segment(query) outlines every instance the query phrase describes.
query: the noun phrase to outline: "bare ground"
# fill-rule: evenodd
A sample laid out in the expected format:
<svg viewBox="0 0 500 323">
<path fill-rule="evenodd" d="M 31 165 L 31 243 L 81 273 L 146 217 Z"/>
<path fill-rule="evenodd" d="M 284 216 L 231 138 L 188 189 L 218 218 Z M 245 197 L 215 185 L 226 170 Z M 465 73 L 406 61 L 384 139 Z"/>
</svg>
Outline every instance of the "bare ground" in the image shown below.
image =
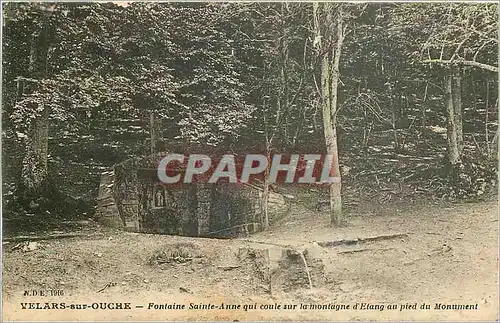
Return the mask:
<svg viewBox="0 0 500 323">
<path fill-rule="evenodd" d="M 326 212 L 317 212 L 298 205 L 290 216 L 274 224 L 270 231 L 239 239 L 225 240 L 139 234 L 111 231 L 94 225 L 79 230 L 89 236 L 39 241 L 33 251 L 25 251 L 15 242 L 4 243 L 3 268 L 3 320 L 10 320 L 232 320 L 421 320 L 433 321 L 498 320 L 498 210 L 497 201 L 435 206 L 430 202 L 422 202 L 410 207 L 403 203 L 376 205 L 366 203 L 350 211 L 347 226 L 331 229 Z M 96 302 L 121 302 L 146 306 L 142 309 L 119 310 L 22 310 L 21 302 L 58 302 L 90 304 Z M 241 309 L 183 310 L 147 310 L 148 304 L 215 304 L 218 308 L 222 304 L 241 304 Z M 66 296 L 52 297 L 22 296 L 25 290 L 64 290 Z M 477 305 L 477 310 L 435 310 L 435 303 Z M 319 310 L 300 309 L 300 305 L 350 305 L 348 310 L 325 309 Z M 352 309 L 357 302 L 378 305 L 377 309 Z M 262 304 L 280 304 L 282 309 L 259 309 Z M 401 305 L 417 303 L 417 309 L 400 310 Z M 296 257 L 291 250 L 303 252 L 305 258 Z M 283 309 L 284 305 L 298 304 L 296 309 Z M 258 308 L 244 310 L 242 305 L 254 305 Z M 419 309 L 423 303 L 431 305 L 431 309 Z M 388 309 L 387 305 L 397 305 L 397 310 Z"/>
</svg>

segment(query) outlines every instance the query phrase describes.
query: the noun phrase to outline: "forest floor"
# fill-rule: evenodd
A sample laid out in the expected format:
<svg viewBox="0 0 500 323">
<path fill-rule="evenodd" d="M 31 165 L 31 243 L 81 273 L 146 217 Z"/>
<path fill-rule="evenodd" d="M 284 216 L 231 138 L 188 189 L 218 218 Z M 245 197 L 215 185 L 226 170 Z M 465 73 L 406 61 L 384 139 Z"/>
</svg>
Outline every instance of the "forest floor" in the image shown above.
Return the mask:
<svg viewBox="0 0 500 323">
<path fill-rule="evenodd" d="M 330 228 L 327 211 L 316 211 L 297 202 L 289 216 L 276 222 L 269 231 L 244 238 L 225 240 L 142 234 L 113 231 L 91 223 L 71 231 L 84 235 L 80 237 L 45 240 L 28 243 L 3 241 L 3 320 L 41 321 L 148 320 L 162 321 L 185 320 L 224 320 L 228 321 L 289 320 L 355 321 L 374 320 L 465 321 L 498 319 L 498 208 L 496 200 L 473 203 L 446 204 L 423 201 L 409 205 L 402 202 L 379 204 L 364 202 L 349 210 L 346 225 L 340 228 Z M 79 304 L 131 302 L 132 310 L 23 310 L 21 304 L 29 302 Z M 24 290 L 64 291 L 65 296 L 23 296 Z M 470 305 L 474 310 L 436 309 L 436 303 Z M 148 309 L 151 304 L 185 304 L 185 309 Z M 240 309 L 221 309 L 222 304 L 240 305 Z M 197 309 L 189 307 L 214 304 L 214 309 Z M 310 309 L 311 305 L 330 305 L 330 309 Z M 425 303 L 431 308 L 420 308 Z"/>
</svg>

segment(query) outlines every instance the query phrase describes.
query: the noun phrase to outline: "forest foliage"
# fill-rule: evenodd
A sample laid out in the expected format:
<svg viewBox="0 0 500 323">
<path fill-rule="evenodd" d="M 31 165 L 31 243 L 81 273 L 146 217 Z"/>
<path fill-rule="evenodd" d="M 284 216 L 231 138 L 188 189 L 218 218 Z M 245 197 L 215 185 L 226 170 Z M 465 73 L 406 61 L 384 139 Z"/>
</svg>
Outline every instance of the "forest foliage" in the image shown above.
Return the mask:
<svg viewBox="0 0 500 323">
<path fill-rule="evenodd" d="M 50 181 L 51 194 L 60 193 L 60 198 L 82 206 L 82 212 L 91 213 L 102 170 L 131 157 L 147 155 L 154 151 L 209 151 L 243 153 L 253 152 L 325 153 L 325 142 L 320 104 L 321 52 L 336 44 L 325 40 L 336 33 L 337 25 L 329 23 L 327 15 L 315 14 L 311 3 L 122 3 L 3 3 L 2 149 L 4 216 L 42 212 L 38 207 L 44 201 L 22 194 L 29 188 Z M 438 198 L 479 197 L 496 185 L 498 131 L 498 12 L 496 3 L 376 3 L 360 4 L 336 3 L 329 6 L 331 17 L 342 17 L 345 34 L 339 68 L 337 131 L 345 194 L 371 195 L 386 191 L 428 194 Z M 450 170 L 450 130 L 447 103 L 454 107 L 457 148 L 458 173 Z M 49 202 L 43 212 L 64 213 L 64 203 L 55 211 Z M 314 36 L 315 23 L 323 24 L 322 35 Z M 455 84 L 447 93 L 447 82 Z"/>
</svg>

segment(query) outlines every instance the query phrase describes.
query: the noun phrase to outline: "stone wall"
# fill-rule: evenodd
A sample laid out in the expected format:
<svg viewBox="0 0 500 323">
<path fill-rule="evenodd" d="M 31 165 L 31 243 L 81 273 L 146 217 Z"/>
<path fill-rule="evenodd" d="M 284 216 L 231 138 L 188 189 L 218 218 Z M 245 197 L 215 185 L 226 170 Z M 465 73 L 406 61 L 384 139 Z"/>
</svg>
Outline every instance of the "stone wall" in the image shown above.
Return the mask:
<svg viewBox="0 0 500 323">
<path fill-rule="evenodd" d="M 97 200 L 96 218 L 102 223 L 107 226 L 114 227 L 123 227 L 126 223 L 121 219 L 115 199 L 114 194 L 114 188 L 115 178 L 114 171 L 110 170 L 102 173 L 101 178 Z"/>
<path fill-rule="evenodd" d="M 257 186 L 248 184 L 211 184 L 201 183 L 170 185 L 164 185 L 158 181 L 156 173 L 156 160 L 161 154 L 140 158 L 135 158 L 116 165 L 110 171 L 102 173 L 96 215 L 101 222 L 114 227 L 121 227 L 131 231 L 193 236 L 220 237 L 229 237 L 247 235 L 260 230 L 259 222 L 261 209 L 260 204 L 261 188 Z M 284 216 L 288 211 L 289 205 L 282 195 L 270 191 L 269 200 L 269 212 L 271 216 L 278 217 Z"/>
<path fill-rule="evenodd" d="M 145 179 L 140 179 L 139 184 L 138 227 L 140 231 L 180 235 L 198 236 L 196 219 L 197 205 L 197 200 L 195 188 L 189 185 L 169 186 L 164 186 L 157 182 Z"/>
<path fill-rule="evenodd" d="M 115 183 L 113 191 L 114 197 L 116 202 L 117 208 L 125 226 L 126 227 L 132 229 L 139 229 L 138 208 L 139 201 L 138 190 L 137 168 L 141 161 L 137 159 L 130 159 L 122 163 L 116 164 L 113 168 L 115 176 Z"/>
<path fill-rule="evenodd" d="M 197 236 L 205 236 L 209 234 L 210 230 L 210 224 L 212 216 L 218 216 L 218 214 L 211 215 L 211 211 L 213 200 L 213 192 L 214 186 L 209 184 L 202 183 L 194 184 L 196 187 L 196 201 L 197 209 L 196 214 Z"/>
<path fill-rule="evenodd" d="M 210 228 L 208 236 L 224 237 L 239 236 L 259 231 L 259 229 L 256 224 L 258 216 L 260 212 L 259 199 L 259 192 L 253 188 L 245 185 L 229 184 L 220 184 L 212 186 L 212 200 L 210 212 L 211 219 L 210 224 Z"/>
</svg>

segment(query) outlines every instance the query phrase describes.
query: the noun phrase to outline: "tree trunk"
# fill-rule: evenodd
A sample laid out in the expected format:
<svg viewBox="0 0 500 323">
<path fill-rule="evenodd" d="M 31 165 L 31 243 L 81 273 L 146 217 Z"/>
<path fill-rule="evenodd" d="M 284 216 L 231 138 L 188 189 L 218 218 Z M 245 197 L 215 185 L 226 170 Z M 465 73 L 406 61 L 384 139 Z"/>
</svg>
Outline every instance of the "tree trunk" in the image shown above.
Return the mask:
<svg viewBox="0 0 500 323">
<path fill-rule="evenodd" d="M 264 182 L 262 194 L 261 199 L 261 222 L 260 220 L 262 232 L 268 230 L 269 226 L 269 212 L 268 214 L 269 206 L 268 208 L 269 202 L 268 204 L 269 198 L 269 187 L 270 189 L 269 180 L 269 166 L 265 171 Z M 269 160 L 269 155 L 268 158 Z"/>
<path fill-rule="evenodd" d="M 390 96 L 391 116 L 392 129 L 394 144 L 394 151 L 399 153 L 400 149 L 398 138 L 398 134 L 396 126 L 396 118 L 397 120 L 396 112 L 397 106 L 395 105 L 400 105 L 401 103 L 399 99 L 398 99 L 395 103 L 393 97 L 395 92 L 392 86 L 390 85 L 389 84 Z"/>
<path fill-rule="evenodd" d="M 490 148 L 490 153 L 489 158 L 495 158 L 498 156 L 498 152 L 500 148 L 500 141 L 498 141 L 499 131 L 500 127 L 499 129 L 498 127 L 493 138 L 491 141 Z M 497 104 L 495 105 L 498 105 L 498 100 L 497 98 Z"/>
<path fill-rule="evenodd" d="M 49 108 L 45 106 L 43 110 L 38 112 L 39 107 L 33 106 L 32 108 L 36 116 L 30 123 L 28 127 L 22 173 L 24 186 L 28 195 L 37 195 L 41 193 L 42 187 L 47 180 L 48 174 L 48 146 L 49 124 Z M 47 76 L 49 42 L 48 27 L 45 22 L 38 32 L 34 33 L 31 38 L 30 51 L 29 73 L 31 78 L 41 80 Z M 32 83 L 23 87 L 24 94 L 30 94 L 36 90 L 36 84 Z"/>
<path fill-rule="evenodd" d="M 427 126 L 426 119 L 426 105 L 425 103 L 427 98 L 428 88 L 428 84 L 427 82 L 425 87 L 424 94 L 422 101 L 422 103 L 420 106 L 422 116 L 421 117 L 421 131 L 420 129 L 421 138 L 424 140 L 422 141 L 425 145 L 426 141 L 426 139 L 425 141 L 427 131 L 426 130 Z"/>
<path fill-rule="evenodd" d="M 452 92 L 454 111 L 455 124 L 457 136 L 457 143 L 459 154 L 461 154 L 463 149 L 463 133 L 462 110 L 462 101 L 461 94 L 462 96 L 461 81 L 461 74 L 459 68 L 454 68 L 453 71 Z"/>
<path fill-rule="evenodd" d="M 331 222 L 334 226 L 340 226 L 342 219 L 341 186 L 340 177 L 340 171 L 338 161 L 337 130 L 336 118 L 338 109 L 337 105 L 340 58 L 343 40 L 343 24 L 341 10 L 341 5 L 337 14 L 336 25 L 337 36 L 335 40 L 335 46 L 333 43 L 334 39 L 329 33 L 329 27 L 333 24 L 331 3 L 323 3 L 323 7 L 325 16 L 325 33 L 321 35 L 321 27 L 319 23 L 318 3 L 314 3 L 313 8 L 315 27 L 315 39 L 319 39 L 319 49 L 321 53 L 321 107 L 323 118 L 324 134 L 326 146 L 327 154 L 333 156 L 332 167 L 332 173 L 339 177 L 339 181 L 330 184 L 330 200 Z M 332 50 L 325 50 L 329 44 Z"/>
<path fill-rule="evenodd" d="M 23 161 L 23 167 L 22 172 L 23 182 L 28 194 L 41 194 L 40 190 L 45 182 L 47 181 L 48 171 L 48 145 L 49 123 L 49 111 L 46 107 L 41 115 L 34 119 L 30 125 L 26 140 L 25 155 Z"/>
<path fill-rule="evenodd" d="M 289 111 L 289 77 L 288 73 L 289 69 L 288 64 L 289 57 L 288 40 L 288 36 L 285 19 L 286 12 L 285 12 L 287 4 L 283 1 L 281 4 L 281 14 L 282 20 L 280 43 L 280 98 L 279 98 L 281 106 L 283 110 L 283 114 L 281 117 L 278 113 L 277 117 L 281 119 L 280 120 L 278 129 L 280 129 L 282 123 L 283 127 L 284 141 L 287 146 L 289 146 L 290 140 L 289 131 L 288 127 L 289 127 L 288 117 Z"/>
<path fill-rule="evenodd" d="M 155 155 L 156 151 L 157 136 L 156 131 L 156 123 L 155 116 L 153 111 L 151 111 L 150 114 L 150 153 Z"/>
<path fill-rule="evenodd" d="M 445 85 L 445 94 L 447 122 L 447 145 L 448 159 L 452 172 L 455 172 L 457 166 L 460 161 L 460 154 L 458 144 L 458 138 L 455 112 L 453 96 L 453 76 L 449 70 L 450 73 L 446 76 Z"/>
<path fill-rule="evenodd" d="M 265 171 L 264 175 L 263 192 L 262 190 L 261 201 L 260 206 L 261 206 L 259 223 L 262 231 L 268 230 L 269 226 L 268 201 L 270 184 L 269 181 L 269 168 L 270 160 L 271 142 L 272 138 L 269 138 L 269 132 L 267 119 L 266 114 L 268 109 L 263 109 L 265 110 L 264 117 L 265 145 L 266 149 L 266 156 L 268 160 L 268 166 Z M 265 108 L 266 103 L 264 99 L 263 104 Z"/>
<path fill-rule="evenodd" d="M 340 68 L 340 58 L 343 44 L 344 34 L 343 35 L 344 29 L 342 18 L 342 5 L 340 5 L 338 14 L 337 15 L 337 37 L 336 44 L 333 55 L 334 56 L 331 79 L 331 89 L 330 93 L 331 97 L 331 102 L 332 128 L 333 137 L 328 149 L 328 154 L 334 156 L 333 167 L 334 174 L 339 177 L 339 181 L 331 184 L 330 191 L 330 202 L 332 215 L 332 224 L 340 227 L 342 219 L 341 181 L 340 180 L 340 171 L 338 159 L 337 132 L 337 118 L 336 118 L 338 110 L 338 86 L 340 75 L 339 66 Z"/>
<path fill-rule="evenodd" d="M 489 80 L 487 80 L 486 83 L 486 88 L 485 107 L 485 136 L 486 150 L 487 156 L 490 156 L 490 151 L 489 132 L 488 126 L 489 120 Z"/>
</svg>

